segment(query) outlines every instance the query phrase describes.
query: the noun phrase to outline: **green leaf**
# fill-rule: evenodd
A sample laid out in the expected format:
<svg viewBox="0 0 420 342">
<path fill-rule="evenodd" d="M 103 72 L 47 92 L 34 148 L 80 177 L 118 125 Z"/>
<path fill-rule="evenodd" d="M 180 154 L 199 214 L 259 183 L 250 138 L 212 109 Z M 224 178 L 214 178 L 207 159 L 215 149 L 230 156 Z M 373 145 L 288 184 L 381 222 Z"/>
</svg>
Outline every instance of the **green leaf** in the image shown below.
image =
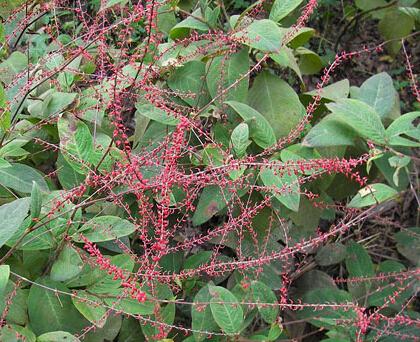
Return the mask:
<svg viewBox="0 0 420 342">
<path fill-rule="evenodd" d="M 399 7 L 398 10 L 405 14 L 406 14 L 412 17 L 416 22 L 420 22 L 420 9 L 415 7 Z"/>
<path fill-rule="evenodd" d="M 81 227 L 78 232 L 73 235 L 73 240 L 77 242 L 84 242 L 80 239 L 79 234 L 81 233 L 88 239 L 92 242 L 97 242 L 108 241 L 116 239 L 125 236 L 129 235 L 134 232 L 136 228 L 135 225 L 128 221 L 115 216 L 99 216 L 101 217 L 96 217 L 90 220 Z"/>
<path fill-rule="evenodd" d="M 315 257 L 316 262 L 321 266 L 328 266 L 340 263 L 346 256 L 346 249 L 344 245 L 340 243 L 336 242 L 337 243 L 330 243 L 326 245 L 319 249 Z"/>
<path fill-rule="evenodd" d="M 9 84 L 13 82 L 16 75 L 23 71 L 27 67 L 28 61 L 27 56 L 23 53 L 19 51 L 13 51 L 7 59 L 0 64 L 0 81 L 4 82 L 5 84 Z"/>
<path fill-rule="evenodd" d="M 211 185 L 204 188 L 197 205 L 196 209 L 192 218 L 192 222 L 194 226 L 200 225 L 206 222 L 224 208 L 225 208 L 232 195 L 229 191 L 224 191 L 217 185 Z"/>
<path fill-rule="evenodd" d="M 206 285 L 201 288 L 199 292 L 195 295 L 193 304 L 191 308 L 192 329 L 199 331 L 213 332 L 218 331 L 219 328 L 213 317 L 210 305 L 201 303 L 206 303 L 210 302 L 211 298 L 208 285 Z M 199 342 L 205 339 L 208 335 L 194 332 L 194 337 L 195 341 Z"/>
<path fill-rule="evenodd" d="M 282 29 L 273 21 L 268 19 L 254 20 L 249 26 L 242 30 L 234 34 L 233 33 L 233 37 L 239 40 L 252 48 L 265 52 L 279 52 L 282 45 L 283 38 L 288 30 Z"/>
<path fill-rule="evenodd" d="M 0 329 L 0 341 L 5 342 L 34 342 L 37 340 L 35 334 L 29 329 L 25 327 L 17 325 L 11 324 L 7 324 Z"/>
<path fill-rule="evenodd" d="M 277 138 L 287 136 L 290 132 L 300 121 L 306 113 L 305 107 L 301 103 L 297 94 L 285 81 L 267 71 L 265 71 L 258 75 L 255 79 L 249 94 L 249 104 L 267 120 L 272 128 Z"/>
<path fill-rule="evenodd" d="M 379 183 L 369 185 L 359 191 L 353 198 L 348 205 L 348 207 L 353 208 L 360 208 L 377 204 L 384 202 L 393 198 L 399 193 L 394 189 L 385 184 Z"/>
<path fill-rule="evenodd" d="M 31 100 L 28 110 L 32 116 L 37 118 L 44 119 L 49 117 L 53 117 L 62 112 L 73 102 L 77 96 L 77 93 L 69 93 L 57 92 L 50 90 L 41 95 L 39 100 Z"/>
<path fill-rule="evenodd" d="M 348 243 L 346 250 L 346 257 L 345 261 L 347 270 L 349 274 L 349 279 L 353 278 L 368 277 L 372 277 L 375 275 L 373 263 L 369 255 L 362 245 L 352 241 Z M 361 282 L 348 282 L 348 290 L 352 293 L 353 297 L 362 303 L 364 302 L 364 298 L 368 293 L 372 284 L 370 280 L 366 280 Z"/>
<path fill-rule="evenodd" d="M 136 103 L 136 107 L 138 114 L 142 115 L 150 119 L 161 123 L 167 125 L 171 126 L 175 126 L 179 123 L 179 119 L 175 117 L 171 114 L 161 109 L 156 107 L 151 104 L 142 104 Z"/>
<path fill-rule="evenodd" d="M 29 210 L 29 204 L 30 206 L 29 198 L 22 198 L 6 204 L 0 206 L 0 222 L 2 222 L 0 229 L 0 247 L 4 245 L 14 234 L 17 231 L 27 215 Z"/>
<path fill-rule="evenodd" d="M 303 75 L 312 75 L 317 73 L 322 69 L 323 65 L 324 65 L 322 60 L 318 54 L 308 49 L 303 47 L 300 47 L 296 49 L 296 54 L 299 58 L 299 64 L 298 62 L 299 68 L 300 70 Z"/>
<path fill-rule="evenodd" d="M 275 21 L 279 21 L 286 17 L 289 14 L 301 4 L 303 0 L 275 0 L 271 9 L 270 15 L 270 19 L 274 20 Z"/>
<path fill-rule="evenodd" d="M 82 271 L 83 266 L 83 262 L 79 254 L 76 249 L 68 245 L 66 245 L 63 249 L 54 263 L 52 267 L 50 276 L 52 280 L 57 281 L 65 281 L 70 279 L 74 277 Z"/>
<path fill-rule="evenodd" d="M 168 86 L 181 98 L 192 107 L 202 107 L 210 101 L 210 97 L 208 93 L 207 87 L 205 82 L 206 68 L 204 63 L 198 60 L 194 60 L 184 64 L 182 67 L 177 68 L 167 81 Z"/>
<path fill-rule="evenodd" d="M 382 36 L 387 40 L 392 40 L 392 42 L 387 42 L 386 47 L 391 55 L 397 55 L 401 47 L 401 39 L 407 36 L 414 29 L 415 21 L 411 16 L 400 11 L 388 11 L 381 20 L 378 25 L 378 29 Z"/>
<path fill-rule="evenodd" d="M 242 157 L 246 154 L 246 150 L 250 143 L 249 138 L 249 129 L 247 124 L 243 122 L 236 126 L 234 130 L 232 131 L 231 140 L 233 148 L 238 158 Z"/>
<path fill-rule="evenodd" d="M 239 82 L 234 84 L 248 72 L 249 66 L 249 58 L 247 49 L 242 49 L 241 51 L 227 56 L 218 56 L 208 61 L 207 66 L 207 73 L 206 80 L 210 95 L 213 99 L 222 91 L 235 84 L 228 92 L 221 97 L 222 101 L 229 100 L 234 100 L 240 102 L 246 102 L 248 93 L 249 76 L 245 77 Z"/>
<path fill-rule="evenodd" d="M 6 109 L 8 109 L 6 93 L 5 93 L 3 85 L 0 82 L 0 109 L 2 110 L 0 116 L 0 130 L 5 131 L 10 128 L 11 121 L 10 112 Z"/>
<path fill-rule="evenodd" d="M 385 143 L 385 129 L 377 112 L 370 106 L 360 101 L 352 99 L 342 99 L 334 103 L 327 104 L 328 109 L 334 113 L 342 122 L 347 124 L 363 137 L 378 143 Z"/>
<path fill-rule="evenodd" d="M 382 119 L 388 116 L 392 110 L 394 105 L 396 93 L 395 89 L 393 85 L 393 79 L 385 72 L 383 72 L 378 74 L 371 77 L 362 84 L 360 88 L 360 92 L 357 99 L 362 101 L 366 103 L 372 107 L 379 115 Z"/>
<path fill-rule="evenodd" d="M 30 204 L 31 218 L 38 218 L 40 214 L 42 205 L 42 194 L 39 185 L 34 180 L 33 182 L 33 186 L 31 192 L 31 202 Z"/>
<path fill-rule="evenodd" d="M 268 148 L 276 143 L 276 137 L 274 132 L 269 122 L 257 111 L 249 106 L 245 104 L 234 101 L 227 101 L 226 103 L 236 111 L 248 125 L 250 130 L 250 135 L 254 142 L 258 145 L 263 148 Z"/>
<path fill-rule="evenodd" d="M 357 314 L 353 309 L 327 306 L 314 311 L 312 307 L 307 307 L 297 312 L 297 317 L 301 319 L 306 319 L 312 324 L 318 327 L 323 327 L 328 329 L 335 328 L 338 324 L 344 320 L 348 324 L 357 319 Z M 347 304 L 352 303 L 352 296 L 347 292 L 342 290 L 330 288 L 323 288 L 321 289 L 315 289 L 305 294 L 302 301 L 303 303 L 314 304 L 326 304 L 330 305 L 333 304 Z"/>
<path fill-rule="evenodd" d="M 302 75 L 295 56 L 294 55 L 292 49 L 286 46 L 283 46 L 278 53 L 274 53 L 270 54 L 270 58 L 281 66 L 285 68 L 291 68 L 297 75 L 303 84 L 303 82 Z"/>
<path fill-rule="evenodd" d="M 0 299 L 3 301 L 5 301 L 5 295 L 4 297 L 5 291 L 10 273 L 10 269 L 9 265 L 0 265 Z"/>
<path fill-rule="evenodd" d="M 71 166 L 75 171 L 81 174 L 86 174 L 89 170 L 89 166 L 85 164 L 92 162 L 94 157 L 93 140 L 92 136 L 87 125 L 80 120 L 69 114 L 61 117 L 57 124 L 60 140 L 60 149 L 64 158 Z"/>
<path fill-rule="evenodd" d="M 276 304 L 277 300 L 276 296 L 272 290 L 268 286 L 263 283 L 259 281 L 252 281 L 251 284 L 252 297 L 255 302 L 259 303 L 272 304 Z M 257 305 L 258 310 L 263 320 L 267 323 L 274 323 L 278 317 L 279 307 L 275 305 L 273 306 L 261 304 L 262 305 Z"/>
<path fill-rule="evenodd" d="M 319 91 L 315 89 L 309 92 L 306 92 L 305 95 L 315 96 L 319 94 L 321 98 L 326 99 L 331 101 L 335 101 L 339 100 L 343 98 L 347 98 L 350 92 L 350 84 L 348 79 L 343 79 L 328 86 L 324 87 Z"/>
<path fill-rule="evenodd" d="M 71 291 L 60 283 L 52 281 L 46 278 L 36 280 L 36 283 L 48 288 L 46 288 L 35 285 L 31 286 L 28 299 L 28 312 L 32 330 L 38 335 L 49 332 L 60 331 L 65 331 L 73 334 L 78 333 L 89 324 L 79 313 L 72 303 L 70 296 L 59 293 L 54 290 L 57 290 L 69 293 Z"/>
<path fill-rule="evenodd" d="M 173 324 L 175 317 L 175 305 L 173 302 L 165 305 L 163 303 L 156 308 L 155 306 L 154 310 L 155 314 L 150 317 L 153 320 L 157 320 L 167 325 L 164 330 L 166 336 L 171 329 L 169 326 Z M 154 290 L 157 298 L 170 300 L 173 301 L 174 297 L 172 292 L 168 285 L 161 284 L 157 283 Z M 148 340 L 153 340 L 155 335 L 161 332 L 158 326 L 151 325 L 150 323 L 146 323 L 141 325 L 143 333 Z M 155 302 L 151 302 L 152 304 Z"/>
<path fill-rule="evenodd" d="M 46 182 L 44 179 L 42 174 L 33 168 L 24 164 L 12 163 L 10 167 L 6 167 L 0 168 L 0 184 L 4 186 L 23 193 L 31 193 L 34 180 L 38 184 L 41 190 L 45 191 L 49 190 Z"/>
<path fill-rule="evenodd" d="M 59 153 L 56 163 L 57 173 L 58 179 L 62 187 L 67 190 L 71 189 L 76 187 L 84 181 L 85 176 L 75 171 L 71 165 L 67 162 L 61 153 Z"/>
<path fill-rule="evenodd" d="M 396 247 L 399 253 L 409 260 L 414 264 L 418 266 L 420 265 L 420 228 L 416 227 L 412 227 L 400 231 L 395 234 L 394 237 L 397 243 Z"/>
<path fill-rule="evenodd" d="M 306 44 L 315 33 L 315 29 L 307 27 L 302 27 L 295 33 L 289 38 L 288 46 L 293 49 L 297 49 L 297 48 Z"/>
<path fill-rule="evenodd" d="M 71 334 L 67 332 L 63 331 L 54 331 L 56 332 L 51 332 L 43 334 L 37 337 L 36 341 L 39 342 L 80 342 L 80 339 L 77 338 Z"/>
<path fill-rule="evenodd" d="M 354 141 L 356 134 L 354 130 L 350 127 L 343 123 L 339 117 L 334 114 L 330 114 L 324 118 L 317 124 L 311 129 L 305 137 L 302 144 L 303 146 L 314 147 L 341 146 L 348 146 L 354 145 Z"/>
<path fill-rule="evenodd" d="M 396 146 L 408 146 L 417 147 L 420 145 L 418 141 L 420 140 L 420 126 L 416 126 L 412 123 L 420 116 L 420 111 L 416 111 L 405 114 L 393 121 L 386 131 L 386 136 L 390 144 Z M 404 135 L 416 140 L 416 141 L 400 136 Z"/>
<path fill-rule="evenodd" d="M 170 35 L 171 39 L 180 39 L 185 37 L 189 34 L 190 30 L 196 30 L 205 32 L 209 30 L 208 24 L 195 18 L 203 18 L 200 7 L 191 14 L 194 16 L 190 16 L 185 19 L 174 26 L 170 31 Z"/>
<path fill-rule="evenodd" d="M 296 212 L 299 210 L 300 198 L 300 188 L 297 176 L 293 172 L 289 175 L 287 171 L 284 171 L 280 174 L 269 167 L 265 167 L 261 169 L 261 170 L 259 175 L 264 185 L 268 187 L 272 188 L 272 192 L 276 199 L 280 201 L 284 205 L 291 210 Z M 278 165 L 278 162 L 275 164 Z"/>
<path fill-rule="evenodd" d="M 225 333 L 228 335 L 234 335 L 239 333 L 241 329 L 242 325 L 244 321 L 243 312 L 242 308 L 237 299 L 230 291 L 222 287 L 209 285 L 209 292 L 211 296 L 210 307 L 213 317 L 215 321 L 223 331 Z"/>
<path fill-rule="evenodd" d="M 76 292 L 77 297 L 72 297 L 72 301 L 74 305 L 81 314 L 90 322 L 96 326 L 101 328 L 105 325 L 106 321 L 107 314 L 107 309 L 103 305 L 101 301 L 96 296 L 89 294 L 82 290 Z"/>
<path fill-rule="evenodd" d="M 104 3 L 103 7 L 100 9 L 103 10 L 109 8 L 116 5 L 123 5 L 127 3 L 129 1 L 127 0 L 106 0 Z"/>
</svg>

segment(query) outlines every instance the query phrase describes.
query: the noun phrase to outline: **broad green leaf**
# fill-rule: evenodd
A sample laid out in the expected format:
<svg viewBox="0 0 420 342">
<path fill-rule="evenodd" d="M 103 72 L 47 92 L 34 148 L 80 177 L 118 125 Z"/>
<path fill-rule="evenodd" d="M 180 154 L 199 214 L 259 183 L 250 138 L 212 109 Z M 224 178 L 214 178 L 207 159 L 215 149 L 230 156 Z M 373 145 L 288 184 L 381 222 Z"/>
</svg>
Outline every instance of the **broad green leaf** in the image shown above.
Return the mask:
<svg viewBox="0 0 420 342">
<path fill-rule="evenodd" d="M 274 21 L 268 19 L 254 20 L 249 26 L 242 30 L 234 34 L 233 37 L 239 40 L 252 48 L 265 52 L 279 52 L 281 47 L 282 47 L 283 39 L 287 31 L 287 30 L 279 27 Z"/>
<path fill-rule="evenodd" d="M 385 184 L 379 183 L 369 185 L 359 191 L 353 198 L 348 205 L 348 207 L 353 208 L 360 208 L 377 204 L 384 202 L 393 198 L 399 193 L 394 189 Z"/>
<path fill-rule="evenodd" d="M 369 255 L 362 245 L 352 241 L 347 245 L 346 252 L 346 259 L 345 257 L 346 268 L 349 274 L 349 279 L 353 278 L 368 277 L 373 277 L 375 274 L 374 269 L 374 265 Z M 358 281 L 354 282 L 348 281 L 348 289 L 352 294 L 354 299 L 358 300 L 360 303 L 364 303 L 364 298 L 368 293 L 372 285 L 371 281 L 367 280 L 362 282 Z"/>
<path fill-rule="evenodd" d="M 136 228 L 135 225 L 128 221 L 115 216 L 100 216 L 92 219 L 85 223 L 75 235 L 73 235 L 73 240 L 79 242 L 84 241 L 80 239 L 79 234 L 82 233 L 86 238 L 92 242 L 110 241 L 121 237 L 129 235 L 134 232 Z"/>
<path fill-rule="evenodd" d="M 352 99 L 342 99 L 334 103 L 327 104 L 328 109 L 334 113 L 342 122 L 347 124 L 353 128 L 358 134 L 365 138 L 378 143 L 385 143 L 385 129 L 377 112 L 371 107 L 363 102 Z"/>
<path fill-rule="evenodd" d="M 194 60 L 184 64 L 182 67 L 177 68 L 167 81 L 168 86 L 181 98 L 192 107 L 199 107 L 203 106 L 209 102 L 210 98 L 207 87 L 205 82 L 206 68 L 204 63 L 198 60 Z"/>
<path fill-rule="evenodd" d="M 230 200 L 232 195 L 229 191 L 223 190 L 217 185 L 209 185 L 203 189 L 203 191 L 199 199 L 196 209 L 192 218 L 192 222 L 194 226 L 200 225 L 206 222 L 224 208 Z"/>
<path fill-rule="evenodd" d="M 185 261 L 183 265 L 183 269 L 196 269 L 203 265 L 204 265 L 210 261 L 213 254 L 213 252 L 211 251 L 202 251 L 188 257 Z"/>
<path fill-rule="evenodd" d="M 10 269 L 9 265 L 0 265 L 0 297 L 3 302 L 5 299 L 5 295 L 4 297 L 5 291 L 10 273 Z"/>
<path fill-rule="evenodd" d="M 299 58 L 299 64 L 298 62 L 299 68 L 300 70 L 303 75 L 311 75 L 316 74 L 321 70 L 323 66 L 323 62 L 319 55 L 316 53 L 308 49 L 303 47 L 300 47 L 296 49 L 296 54 Z"/>
<path fill-rule="evenodd" d="M 303 0 L 275 0 L 271 9 L 270 15 L 270 19 L 274 20 L 275 21 L 279 21 L 286 17 L 289 14 L 301 4 Z"/>
<path fill-rule="evenodd" d="M 399 7 L 398 10 L 405 14 L 406 14 L 412 17 L 416 22 L 420 22 L 420 9 L 415 7 Z"/>
<path fill-rule="evenodd" d="M 103 7 L 100 9 L 103 10 L 109 8 L 116 5 L 124 5 L 129 1 L 127 0 L 107 0 L 103 3 Z"/>
<path fill-rule="evenodd" d="M 296 288 L 295 293 L 295 298 L 301 298 L 307 293 L 314 289 L 330 289 L 334 290 L 338 288 L 334 281 L 334 279 L 324 272 L 317 269 L 314 269 L 306 272 L 297 279 L 294 284 Z"/>
<path fill-rule="evenodd" d="M 0 229 L 0 247 L 4 245 L 14 234 L 18 230 L 20 226 L 23 222 L 28 213 L 30 204 L 29 198 L 22 198 L 6 204 L 0 206 L 0 220 L 1 224 Z"/>
<path fill-rule="evenodd" d="M 305 137 L 302 144 L 303 146 L 314 147 L 341 146 L 348 146 L 354 145 L 354 140 L 356 136 L 356 132 L 350 127 L 343 123 L 338 116 L 334 114 L 330 114 L 324 118 L 317 124 L 311 129 Z"/>
<path fill-rule="evenodd" d="M 420 138 L 420 126 L 416 126 L 413 124 L 418 117 L 420 117 L 420 111 L 416 111 L 405 114 L 393 121 L 386 131 L 386 136 L 388 140 L 391 145 L 400 146 L 407 146 L 418 147 Z M 407 136 L 417 141 L 412 140 L 402 136 L 401 135 Z"/>
<path fill-rule="evenodd" d="M 166 304 L 161 304 L 156 308 L 154 308 L 155 314 L 149 317 L 153 320 L 157 320 L 167 325 L 164 330 L 165 336 L 171 331 L 170 325 L 172 325 L 174 321 L 175 317 L 175 305 L 174 302 Z M 157 298 L 169 300 L 175 300 L 173 293 L 170 288 L 166 285 L 157 283 L 153 286 L 155 286 L 154 292 Z M 161 331 L 156 326 L 152 326 L 149 322 L 141 325 L 143 333 L 148 340 L 153 340 L 153 337 Z M 152 301 L 151 304 L 155 304 Z"/>
<path fill-rule="evenodd" d="M 234 335 L 239 333 L 241 329 L 242 325 L 244 321 L 243 310 L 236 297 L 228 290 L 222 287 L 209 285 L 209 291 L 211 298 L 210 303 L 210 307 L 214 320 L 223 331 L 225 333 L 228 335 Z"/>
<path fill-rule="evenodd" d="M 201 304 L 204 303 L 210 303 L 211 297 L 208 285 L 201 287 L 199 292 L 195 295 L 194 299 L 194 303 L 191 307 L 192 329 L 199 331 L 203 331 L 210 332 L 218 331 L 219 327 L 213 318 L 212 312 L 209 304 Z M 206 334 L 194 333 L 194 337 L 195 341 L 199 342 L 206 339 Z"/>
<path fill-rule="evenodd" d="M 32 116 L 38 118 L 43 119 L 56 116 L 67 108 L 75 99 L 77 97 L 77 93 L 69 93 L 57 92 L 53 90 L 49 90 L 40 96 L 40 98 L 36 100 L 30 100 L 30 105 L 28 106 L 28 110 Z"/>
<path fill-rule="evenodd" d="M 179 123 L 179 119 L 174 116 L 174 115 L 167 112 L 150 104 L 141 104 L 137 103 L 136 108 L 139 114 L 144 116 L 150 119 L 161 123 L 166 125 L 175 126 Z"/>
<path fill-rule="evenodd" d="M 298 318 L 307 320 L 312 324 L 318 327 L 323 327 L 328 329 L 335 328 L 337 324 L 343 320 L 345 320 L 346 324 L 350 324 L 357 319 L 357 314 L 353 309 L 345 308 L 337 308 L 329 306 L 315 310 L 311 307 L 306 307 L 303 309 L 296 312 Z M 302 301 L 309 304 L 329 304 L 327 305 L 336 304 L 352 304 L 352 296 L 347 292 L 342 290 L 330 288 L 324 288 L 322 289 L 315 289 L 305 294 Z"/>
<path fill-rule="evenodd" d="M 31 202 L 30 204 L 31 218 L 38 218 L 40 214 L 42 205 L 42 194 L 39 186 L 37 182 L 33 181 L 33 184 L 31 192 Z"/>
<path fill-rule="evenodd" d="M 11 122 L 9 121 L 11 120 L 10 113 L 8 110 L 6 93 L 5 93 L 3 85 L 0 82 L 0 110 L 1 108 L 0 117 L 0 128 L 2 131 L 6 131 L 10 126 Z"/>
<path fill-rule="evenodd" d="M 403 38 L 410 34 L 413 29 L 414 29 L 415 21 L 411 16 L 400 11 L 388 11 L 381 20 L 378 25 L 379 31 L 385 40 L 393 40 L 385 45 L 391 55 L 397 55 L 401 47 L 401 38 Z"/>
<path fill-rule="evenodd" d="M 42 279 L 37 279 L 37 283 L 43 286 L 32 285 L 30 291 L 28 299 L 28 311 L 32 330 L 38 335 L 49 332 L 60 331 L 65 331 L 73 334 L 78 333 L 89 324 L 77 310 L 72 303 L 71 297 L 54 291 L 57 290 L 69 293 L 71 291 L 60 283 L 44 278 Z"/>
<path fill-rule="evenodd" d="M 389 115 L 393 107 L 395 100 L 396 92 L 394 87 L 392 78 L 386 72 L 382 72 L 369 78 L 361 85 L 360 90 L 360 95 L 356 98 L 366 103 L 372 107 L 379 115 L 383 119 Z"/>
<path fill-rule="evenodd" d="M 0 312 L 6 314 L 6 321 L 11 324 L 25 325 L 28 323 L 27 302 L 29 291 L 28 289 L 19 288 L 19 284 L 14 283 L 9 279 L 5 288 L 2 295 L 0 293 Z M 9 305 L 6 300 L 7 297 L 13 298 L 12 303 Z M 4 311 L 7 307 L 8 309 L 7 315 Z M 3 272 L 3 276 L 5 275 Z M 4 267 L 3 270 L 4 273 Z"/>
<path fill-rule="evenodd" d="M 347 98 L 350 92 L 350 84 L 348 79 L 344 79 L 322 88 L 320 91 L 314 90 L 305 93 L 305 95 L 317 96 L 319 92 L 320 97 L 331 101 L 335 101 L 339 100 L 343 98 Z"/>
<path fill-rule="evenodd" d="M 72 296 L 72 301 L 74 305 L 81 314 L 88 320 L 96 326 L 101 327 L 105 326 L 106 319 L 106 315 L 107 309 L 103 305 L 99 298 L 93 295 L 89 294 L 82 290 L 76 292 L 77 297 L 81 297 L 82 299 L 77 298 Z"/>
<path fill-rule="evenodd" d="M 272 74 L 267 71 L 264 71 L 254 79 L 253 85 L 249 93 L 249 104 L 267 120 L 272 128 L 277 138 L 287 136 L 290 132 L 300 121 L 306 113 L 305 107 L 301 103 L 297 94 L 288 84 L 277 76 Z"/>
<path fill-rule="evenodd" d="M 89 331 L 84 337 L 83 342 L 97 342 L 112 341 L 116 341 L 116 337 L 117 337 L 121 328 L 122 322 L 122 315 L 109 314 L 106 322 L 103 328 L 96 327 L 96 328 Z"/>
<path fill-rule="evenodd" d="M 227 101 L 226 103 L 236 111 L 248 125 L 250 130 L 250 135 L 254 142 L 258 145 L 263 148 L 268 148 L 276 143 L 276 137 L 272 127 L 268 121 L 257 111 L 251 107 L 245 104 L 234 101 Z"/>
<path fill-rule="evenodd" d="M 133 317 L 124 317 L 122 324 L 121 329 L 118 335 L 118 338 L 117 342 L 135 342 L 144 341 L 144 337 L 141 331 L 141 328 L 138 321 Z"/>
<path fill-rule="evenodd" d="M 265 167 L 261 169 L 261 170 L 259 175 L 264 185 L 272 189 L 271 191 L 277 200 L 291 210 L 296 212 L 299 210 L 300 196 L 300 188 L 297 176 L 294 173 L 288 174 L 287 170 L 285 171 L 278 172 L 269 167 Z"/>
<path fill-rule="evenodd" d="M 420 228 L 416 227 L 404 229 L 394 235 L 394 237 L 397 243 L 396 247 L 399 253 L 409 260 L 414 264 L 418 266 L 420 265 Z"/>
<path fill-rule="evenodd" d="M 35 334 L 28 328 L 19 325 L 11 324 L 5 324 L 0 330 L 0 341 L 5 342 L 33 342 L 38 341 Z"/>
<path fill-rule="evenodd" d="M 346 249 L 344 245 L 340 243 L 336 242 L 337 243 L 330 243 L 326 245 L 319 249 L 315 257 L 316 262 L 321 266 L 328 266 L 336 264 L 341 262 L 346 256 Z"/>
<path fill-rule="evenodd" d="M 0 81 L 4 82 L 5 84 L 9 84 L 13 82 L 15 75 L 19 73 L 24 70 L 27 66 L 28 62 L 27 56 L 23 53 L 19 51 L 14 51 L 7 59 L 0 64 Z"/>
<path fill-rule="evenodd" d="M 84 181 L 85 176 L 75 171 L 75 170 L 66 160 L 61 153 L 59 153 L 56 164 L 58 180 L 60 181 L 60 185 L 65 189 L 68 190 L 76 187 Z"/>
<path fill-rule="evenodd" d="M 140 302 L 136 299 L 131 298 L 125 294 L 121 288 L 111 291 L 114 293 L 114 297 L 109 297 L 103 298 L 106 304 L 113 307 L 117 310 L 133 315 L 150 315 L 154 313 L 155 303 L 151 300 L 147 300 L 144 302 Z M 151 295 L 147 293 L 147 297 L 149 299 Z"/>
<path fill-rule="evenodd" d="M 263 283 L 259 281 L 252 281 L 251 284 L 252 297 L 254 301 L 258 303 L 275 304 L 277 303 L 277 299 L 274 293 L 268 286 Z M 259 313 L 263 319 L 266 323 L 274 323 L 278 317 L 279 307 L 275 305 L 273 306 L 261 304 L 262 305 L 257 305 Z"/>
<path fill-rule="evenodd" d="M 63 249 L 54 263 L 51 270 L 50 276 L 52 280 L 57 281 L 66 281 L 74 277 L 82 271 L 83 266 L 83 262 L 77 250 L 69 245 L 66 245 Z"/>
<path fill-rule="evenodd" d="M 57 124 L 60 140 L 60 146 L 61 152 L 64 158 L 71 166 L 75 171 L 81 174 L 86 174 L 89 170 L 89 166 L 87 164 L 93 160 L 94 156 L 93 138 L 86 124 L 70 114 L 60 118 Z"/>
<path fill-rule="evenodd" d="M 394 308 L 398 311 L 412 294 L 413 288 L 409 284 L 411 279 L 406 279 L 400 280 L 395 277 L 390 276 L 390 273 L 405 272 L 407 268 L 402 264 L 393 260 L 388 260 L 378 263 L 376 275 L 380 279 L 373 281 L 371 293 L 368 297 L 368 306 L 375 306 L 380 307 L 386 303 L 388 307 Z M 395 291 L 399 292 L 399 295 L 395 297 L 395 301 L 393 303 L 389 303 L 389 299 L 394 296 Z M 386 275 L 386 277 L 381 279 L 381 275 Z M 405 287 L 405 290 L 400 290 Z"/>
<path fill-rule="evenodd" d="M 83 271 L 77 275 L 74 279 L 69 280 L 66 284 L 70 288 L 87 286 L 90 293 L 107 294 L 112 293 L 121 286 L 121 280 L 114 280 L 114 276 L 108 274 L 105 270 L 101 270 L 97 267 L 89 265 L 88 263 L 84 263 Z M 134 267 L 134 261 L 126 254 L 119 254 L 109 257 L 111 264 L 127 272 L 132 272 Z"/>
<path fill-rule="evenodd" d="M 291 36 L 289 41 L 288 44 L 292 49 L 296 49 L 301 46 L 305 45 L 315 33 L 315 29 L 307 27 L 302 27 L 295 33 Z"/>
<path fill-rule="evenodd" d="M 243 157 L 246 153 L 246 150 L 250 143 L 249 138 L 249 129 L 247 124 L 243 122 L 236 126 L 234 130 L 232 131 L 231 140 L 233 148 L 236 154 L 239 158 Z"/>
<path fill-rule="evenodd" d="M 368 1 L 362 0 L 355 0 L 355 4 L 357 7 L 358 8 L 364 11 L 368 11 L 378 7 L 381 7 L 387 5 L 387 2 L 384 0 L 372 0 Z"/>
<path fill-rule="evenodd" d="M 209 30 L 208 24 L 195 18 L 202 18 L 201 8 L 199 8 L 192 13 L 193 16 L 190 16 L 185 19 L 174 26 L 170 31 L 170 35 L 171 39 L 180 39 L 185 37 L 189 34 L 190 30 L 204 31 L 204 32 Z"/>
<path fill-rule="evenodd" d="M 43 334 L 37 337 L 36 341 L 39 342 L 80 342 L 80 339 L 67 332 L 63 331 L 54 331 L 56 332 L 51 332 Z"/>
<path fill-rule="evenodd" d="M 44 179 L 42 174 L 33 168 L 24 164 L 12 163 L 10 167 L 6 167 L 0 168 L 0 184 L 3 186 L 8 187 L 19 192 L 26 193 L 31 193 L 33 181 L 35 181 L 39 186 L 41 190 L 47 191 L 48 187 L 46 182 Z"/>
<path fill-rule="evenodd" d="M 234 100 L 240 102 L 246 102 L 248 93 L 248 89 L 249 77 L 244 77 L 248 71 L 249 67 L 249 58 L 247 49 L 242 49 L 241 51 L 227 56 L 219 56 L 209 60 L 207 64 L 207 73 L 206 80 L 210 95 L 213 99 L 222 91 L 235 84 L 229 91 L 221 97 L 221 101 L 216 101 L 216 103 L 222 102 L 226 100 Z M 236 84 L 234 83 L 240 80 L 243 76 L 244 78 Z"/>
<path fill-rule="evenodd" d="M 298 65 L 297 60 L 293 53 L 292 49 L 286 46 L 283 46 L 278 53 L 274 53 L 270 54 L 270 58 L 281 66 L 285 68 L 291 68 L 297 75 L 303 84 L 302 74 Z"/>
</svg>

